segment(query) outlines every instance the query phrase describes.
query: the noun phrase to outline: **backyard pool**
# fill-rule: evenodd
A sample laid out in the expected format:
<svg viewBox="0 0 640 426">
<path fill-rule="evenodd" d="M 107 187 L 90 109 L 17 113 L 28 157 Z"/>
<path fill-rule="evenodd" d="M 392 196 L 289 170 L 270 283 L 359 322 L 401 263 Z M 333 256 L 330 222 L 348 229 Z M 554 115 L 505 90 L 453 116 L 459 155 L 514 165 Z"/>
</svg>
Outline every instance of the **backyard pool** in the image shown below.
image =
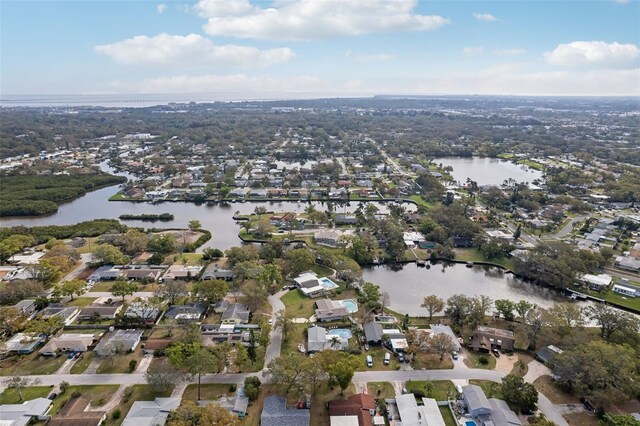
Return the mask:
<svg viewBox="0 0 640 426">
<path fill-rule="evenodd" d="M 341 338 L 343 340 L 347 340 L 351 338 L 352 334 L 351 330 L 347 329 L 335 329 L 331 330 L 328 330 L 327 333 L 328 336 L 337 336 Z"/>
<path fill-rule="evenodd" d="M 353 313 L 357 312 L 358 308 L 356 301 L 355 301 L 351 299 L 345 299 L 347 300 L 342 300 L 338 302 L 343 305 L 347 310 L 349 313 Z"/>
<path fill-rule="evenodd" d="M 327 277 L 322 277 L 324 278 L 319 278 L 319 283 L 320 281 L 321 286 L 328 290 L 338 288 L 338 285 L 332 281 L 332 280 Z"/>
</svg>

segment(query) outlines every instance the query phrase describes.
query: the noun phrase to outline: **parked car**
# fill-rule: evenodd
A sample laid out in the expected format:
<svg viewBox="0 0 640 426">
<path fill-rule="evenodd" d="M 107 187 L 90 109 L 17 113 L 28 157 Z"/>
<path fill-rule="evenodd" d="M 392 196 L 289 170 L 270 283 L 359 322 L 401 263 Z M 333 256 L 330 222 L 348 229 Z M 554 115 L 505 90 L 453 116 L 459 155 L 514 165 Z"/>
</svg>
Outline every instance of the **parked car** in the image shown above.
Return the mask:
<svg viewBox="0 0 640 426">
<path fill-rule="evenodd" d="M 458 356 L 459 357 L 457 352 L 452 352 L 452 356 L 453 360 L 458 360 Z"/>
<path fill-rule="evenodd" d="M 383 360 L 384 365 L 389 365 L 391 356 L 389 352 L 386 352 L 384 358 L 384 362 Z"/>
<path fill-rule="evenodd" d="M 53 393 L 48 396 L 48 399 L 52 401 L 56 399 L 58 395 L 57 393 Z"/>
<path fill-rule="evenodd" d="M 405 360 L 404 354 L 400 353 L 398 355 L 398 361 L 400 362 L 404 362 Z"/>
<path fill-rule="evenodd" d="M 366 360 L 367 365 L 369 368 L 373 367 L 373 359 L 371 355 L 367 355 Z"/>
<path fill-rule="evenodd" d="M 74 358 L 78 359 L 80 358 L 82 354 L 81 352 L 77 352 L 74 356 Z"/>
<path fill-rule="evenodd" d="M 492 349 L 492 352 L 495 357 L 498 358 L 500 357 L 500 351 L 497 349 Z"/>
<path fill-rule="evenodd" d="M 73 359 L 75 355 L 75 352 L 70 352 L 68 356 L 68 359 Z"/>
<path fill-rule="evenodd" d="M 368 344 L 369 343 L 365 343 L 364 347 L 365 351 L 368 351 L 370 348 Z"/>
</svg>

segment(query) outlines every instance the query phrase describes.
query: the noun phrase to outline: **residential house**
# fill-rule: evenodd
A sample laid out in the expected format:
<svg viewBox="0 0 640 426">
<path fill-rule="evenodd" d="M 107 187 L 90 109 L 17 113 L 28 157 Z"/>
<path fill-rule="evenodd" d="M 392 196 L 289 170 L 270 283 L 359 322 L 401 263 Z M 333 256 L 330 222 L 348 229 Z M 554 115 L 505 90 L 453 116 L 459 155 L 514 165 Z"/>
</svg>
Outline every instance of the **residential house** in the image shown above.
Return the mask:
<svg viewBox="0 0 640 426">
<path fill-rule="evenodd" d="M 221 320 L 222 324 L 245 324 L 249 322 L 250 312 L 247 306 L 243 304 L 239 304 L 230 304 L 221 316 Z"/>
<path fill-rule="evenodd" d="M 37 421 L 45 421 L 49 418 L 46 414 L 49 410 L 52 404 L 52 401 L 46 398 L 36 398 L 36 399 L 25 401 L 21 404 L 6 404 L 0 405 L 0 425 L 13 426 L 28 426 L 34 419 Z"/>
<path fill-rule="evenodd" d="M 589 287 L 590 289 L 594 290 L 599 291 L 603 289 L 608 289 L 613 279 L 611 275 L 605 274 L 600 274 L 596 275 L 592 274 L 585 274 L 578 278 L 578 281 Z"/>
<path fill-rule="evenodd" d="M 204 267 L 200 265 L 194 265 L 174 264 L 169 267 L 167 271 L 162 277 L 159 281 L 172 280 L 179 280 L 177 279 L 186 280 L 195 279 L 200 272 Z"/>
<path fill-rule="evenodd" d="M 472 417 L 477 418 L 483 416 L 487 416 L 491 414 L 492 407 L 483 391 L 481 387 L 476 385 L 467 385 L 462 387 L 463 393 L 463 399 L 467 407 L 468 412 Z"/>
<path fill-rule="evenodd" d="M 123 309 L 123 303 L 113 303 L 115 304 L 106 305 L 100 304 L 90 305 L 86 307 L 81 309 L 78 315 L 78 320 L 91 320 L 95 319 L 102 320 L 114 320 L 119 312 Z"/>
<path fill-rule="evenodd" d="M 134 281 L 150 282 L 154 282 L 158 280 L 160 276 L 165 269 L 165 267 L 148 267 L 144 268 L 138 267 L 132 268 L 122 268 L 122 274 L 126 279 Z"/>
<path fill-rule="evenodd" d="M 83 397 L 70 399 L 55 416 L 54 415 L 47 424 L 49 426 L 100 426 L 107 416 L 107 411 L 100 411 L 86 410 L 89 406 L 90 400 Z"/>
<path fill-rule="evenodd" d="M 345 233 L 337 230 L 320 230 L 315 232 L 315 242 L 320 245 L 323 245 L 333 247 L 337 247 L 339 240 L 341 236 L 346 235 Z"/>
<path fill-rule="evenodd" d="M 348 347 L 348 340 L 340 338 L 339 336 L 330 335 L 324 327 L 314 326 L 308 329 L 307 334 L 307 352 L 312 353 L 319 352 L 328 349 L 343 350 Z"/>
<path fill-rule="evenodd" d="M 306 409 L 297 409 L 295 408 L 287 409 L 286 404 L 286 399 L 280 396 L 274 395 L 265 398 L 260 419 L 260 426 L 308 426 L 310 422 L 310 410 Z M 126 426 L 130 425 L 122 425 Z"/>
<path fill-rule="evenodd" d="M 245 418 L 248 411 L 249 398 L 245 396 L 238 395 L 237 397 L 230 398 L 223 396 L 219 400 L 209 401 L 202 400 L 195 403 L 199 406 L 206 406 L 212 404 L 218 405 L 226 409 L 233 414 L 241 418 Z"/>
<path fill-rule="evenodd" d="M 15 264 L 20 266 L 37 265 L 39 261 L 46 253 L 37 251 L 33 252 L 21 254 L 17 254 L 10 257 L 7 261 L 8 263 Z"/>
<path fill-rule="evenodd" d="M 331 426 L 341 426 L 345 425 L 362 426 L 374 426 L 373 420 L 376 413 L 376 408 L 375 399 L 370 395 L 362 393 L 351 396 L 345 400 L 334 400 L 329 402 L 328 406 Z M 384 419 L 380 416 L 375 416 L 380 418 L 384 425 Z"/>
<path fill-rule="evenodd" d="M 406 335 L 402 333 L 398 330 L 389 330 L 387 329 L 382 331 L 388 338 L 388 346 L 393 352 L 397 353 L 406 352 L 409 346 L 406 337 Z"/>
<path fill-rule="evenodd" d="M 59 317 L 65 325 L 69 325 L 75 320 L 78 315 L 80 311 L 78 307 L 67 307 L 62 305 L 58 303 L 52 303 L 41 311 L 38 316 L 43 319 L 47 319 L 55 317 Z"/>
<path fill-rule="evenodd" d="M 358 219 L 355 215 L 347 214 L 336 214 L 334 219 L 334 223 L 337 225 L 354 225 L 358 223 Z"/>
<path fill-rule="evenodd" d="M 377 345 L 381 344 L 383 335 L 383 329 L 381 324 L 377 322 L 369 322 L 364 324 L 364 330 L 366 342 L 371 345 Z"/>
<path fill-rule="evenodd" d="M 115 280 L 122 276 L 122 270 L 114 268 L 113 265 L 106 265 L 100 267 L 93 272 L 87 279 L 87 283 L 94 283 L 102 281 Z"/>
<path fill-rule="evenodd" d="M 316 300 L 315 306 L 316 304 L 315 314 L 317 321 L 334 321 L 343 319 L 349 315 L 349 312 L 345 306 L 338 302 L 327 299 Z"/>
<path fill-rule="evenodd" d="M 162 351 L 170 345 L 172 341 L 171 339 L 163 339 L 157 338 L 159 339 L 149 339 L 144 342 L 142 346 L 142 349 L 145 354 L 154 354 L 158 351 Z"/>
<path fill-rule="evenodd" d="M 476 351 L 483 352 L 488 352 L 494 349 L 509 351 L 514 351 L 515 337 L 512 331 L 482 326 L 479 326 L 474 334 L 471 338 L 470 347 Z"/>
<path fill-rule="evenodd" d="M 490 420 L 484 423 L 485 424 L 489 424 L 490 421 L 492 425 L 497 426 L 521 426 L 522 424 L 517 415 L 512 411 L 504 400 L 493 398 L 491 398 L 488 400 L 491 406 L 491 411 Z"/>
<path fill-rule="evenodd" d="M 205 346 L 210 346 L 222 342 L 248 342 L 250 339 L 250 330 L 259 331 L 259 325 L 243 324 L 203 324 L 200 326 L 201 340 Z"/>
<path fill-rule="evenodd" d="M 24 333 L 17 333 L 4 343 L 4 348 L 1 348 L 2 354 L 30 354 L 41 344 L 46 341 L 46 336 L 43 334 L 36 336 Z"/>
<path fill-rule="evenodd" d="M 122 353 L 134 351 L 140 342 L 143 332 L 133 329 L 124 330 L 120 329 L 112 332 L 108 335 L 102 338 L 95 348 L 94 352 L 100 356 L 111 356 L 115 353 Z"/>
<path fill-rule="evenodd" d="M 206 268 L 202 275 L 201 280 L 211 280 L 218 279 L 222 280 L 229 281 L 233 280 L 235 276 L 233 270 L 219 267 L 217 263 L 210 263 Z"/>
<path fill-rule="evenodd" d="M 139 320 L 147 324 L 153 324 L 157 319 L 160 313 L 160 308 L 153 306 L 146 302 L 132 302 L 128 307 L 124 314 L 125 318 L 135 319 Z"/>
<path fill-rule="evenodd" d="M 640 287 L 632 285 L 627 282 L 623 284 L 614 284 L 613 289 L 614 292 L 630 297 L 640 297 Z"/>
<path fill-rule="evenodd" d="M 330 288 L 324 284 L 325 277 L 324 279 L 318 278 L 317 274 L 311 271 L 301 273 L 298 277 L 294 278 L 296 285 L 305 296 L 312 297 L 318 297 L 323 294 L 327 292 Z"/>
<path fill-rule="evenodd" d="M 225 312 L 230 304 L 227 300 L 222 300 L 217 302 L 216 302 L 213 307 L 214 312 L 218 314 L 221 314 Z"/>
<path fill-rule="evenodd" d="M 28 316 L 32 315 L 35 312 L 36 308 L 35 300 L 31 299 L 25 299 L 15 304 L 14 306 L 20 314 L 22 314 Z"/>
<path fill-rule="evenodd" d="M 455 351 L 457 352 L 461 350 L 461 346 L 459 341 L 457 337 L 449 325 L 437 325 L 431 325 L 431 331 L 435 334 L 444 334 L 448 335 L 451 339 L 455 347 Z"/>
<path fill-rule="evenodd" d="M 40 354 L 46 356 L 57 356 L 61 352 L 85 352 L 91 348 L 96 340 L 96 334 L 65 333 L 59 336 L 51 338 L 39 351 Z"/>
<path fill-rule="evenodd" d="M 640 272 L 640 260 L 630 256 L 617 256 L 615 260 L 615 265 L 622 269 L 623 269 L 635 272 Z"/>
<path fill-rule="evenodd" d="M 552 359 L 555 355 L 563 353 L 563 350 L 553 345 L 549 345 L 544 347 L 537 351 L 535 355 L 536 359 L 537 359 L 545 364 L 550 364 Z"/>
<path fill-rule="evenodd" d="M 163 426 L 166 422 L 170 412 L 178 408 L 181 402 L 181 398 L 157 398 L 153 401 L 138 401 L 134 402 L 123 422 L 121 426 Z"/>
<path fill-rule="evenodd" d="M 189 303 L 185 305 L 173 305 L 169 307 L 165 313 L 164 317 L 168 319 L 179 321 L 200 321 L 206 312 L 206 308 L 202 303 Z"/>
<path fill-rule="evenodd" d="M 437 403 L 435 399 L 429 398 L 422 398 L 423 405 L 418 405 L 415 396 L 411 393 L 401 395 L 397 395 L 395 401 L 400 419 L 402 426 L 420 426 L 424 425 L 433 426 L 445 426 L 445 423 Z"/>
</svg>

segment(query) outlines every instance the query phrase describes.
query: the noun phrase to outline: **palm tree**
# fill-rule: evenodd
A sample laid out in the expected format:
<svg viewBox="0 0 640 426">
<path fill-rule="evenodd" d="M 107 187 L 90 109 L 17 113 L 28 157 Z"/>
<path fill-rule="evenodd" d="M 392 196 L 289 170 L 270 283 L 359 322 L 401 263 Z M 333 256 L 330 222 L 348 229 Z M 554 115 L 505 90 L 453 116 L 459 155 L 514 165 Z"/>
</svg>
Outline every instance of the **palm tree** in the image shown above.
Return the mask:
<svg viewBox="0 0 640 426">
<path fill-rule="evenodd" d="M 333 349 L 336 349 L 340 347 L 341 341 L 339 336 L 332 336 L 331 339 L 330 343 L 330 347 Z"/>
</svg>

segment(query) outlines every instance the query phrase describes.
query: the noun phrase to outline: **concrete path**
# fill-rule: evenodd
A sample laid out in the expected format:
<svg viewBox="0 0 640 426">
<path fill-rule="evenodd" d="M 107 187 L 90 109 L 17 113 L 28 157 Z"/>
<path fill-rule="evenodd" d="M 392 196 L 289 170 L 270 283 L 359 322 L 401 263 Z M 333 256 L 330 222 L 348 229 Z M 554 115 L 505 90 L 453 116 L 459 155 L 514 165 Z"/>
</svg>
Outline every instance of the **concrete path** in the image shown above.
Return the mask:
<svg viewBox="0 0 640 426">
<path fill-rule="evenodd" d="M 96 374 L 97 370 L 103 361 L 103 359 L 101 358 L 95 357 L 87 367 L 84 373 L 82 374 L 93 375 L 91 374 Z"/>
<path fill-rule="evenodd" d="M 71 359 L 66 359 L 65 361 L 55 374 L 69 374 L 71 369 L 77 361 L 76 357 Z"/>
<path fill-rule="evenodd" d="M 181 398 L 186 389 L 186 387 L 190 384 L 187 380 L 182 382 L 178 383 L 174 388 L 171 395 L 172 398 L 180 397 Z"/>
<path fill-rule="evenodd" d="M 265 366 L 269 364 L 270 361 L 280 356 L 280 353 L 282 341 L 282 331 L 272 326 L 270 337 L 270 340 L 265 352 Z M 280 300 L 282 296 L 288 292 L 288 290 L 282 290 L 277 293 L 268 297 L 268 301 L 272 308 L 272 324 L 275 324 L 277 312 L 284 311 L 285 307 L 284 303 Z"/>
<path fill-rule="evenodd" d="M 153 355 L 149 354 L 147 354 L 143 356 L 143 357 L 139 362 L 137 367 L 135 373 L 140 374 L 145 374 L 147 371 L 153 359 Z"/>
<path fill-rule="evenodd" d="M 532 360 L 528 365 L 528 369 L 526 374 L 524 377 L 525 381 L 532 383 L 541 376 L 546 375 L 552 375 L 552 371 L 548 367 L 541 363 L 536 360 Z"/>
<path fill-rule="evenodd" d="M 104 411 L 109 412 L 117 407 L 120 403 L 122 399 L 125 390 L 128 386 L 121 385 L 106 404 L 102 405 L 104 406 L 95 407 L 94 410 L 88 410 L 91 411 Z"/>
</svg>

